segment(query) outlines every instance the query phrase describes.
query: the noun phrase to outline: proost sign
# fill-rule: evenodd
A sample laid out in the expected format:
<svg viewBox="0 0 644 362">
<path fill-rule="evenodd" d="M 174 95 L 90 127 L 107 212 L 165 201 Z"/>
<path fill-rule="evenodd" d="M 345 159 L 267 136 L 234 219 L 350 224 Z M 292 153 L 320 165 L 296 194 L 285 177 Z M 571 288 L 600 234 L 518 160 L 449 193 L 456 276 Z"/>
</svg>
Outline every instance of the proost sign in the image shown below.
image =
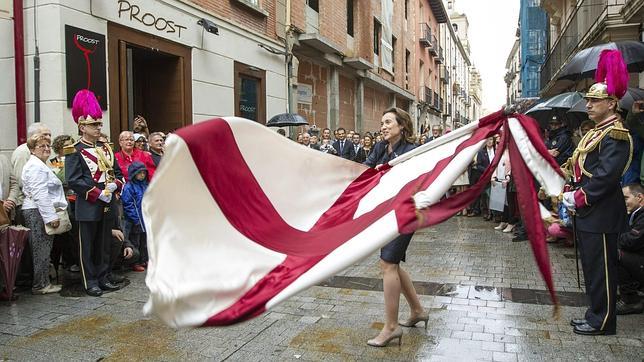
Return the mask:
<svg viewBox="0 0 644 362">
<path fill-rule="evenodd" d="M 104 35 L 75 27 L 69 25 L 65 25 L 66 80 L 67 96 L 67 104 L 70 109 L 76 92 L 82 89 L 89 89 L 94 92 L 103 110 L 107 109 L 106 66 L 106 44 Z"/>
<path fill-rule="evenodd" d="M 106 19 L 113 22 L 164 38 L 183 44 L 191 46 L 197 46 L 197 37 L 201 34 L 197 28 L 197 19 L 175 7 L 171 7 L 161 1 L 155 0 L 103 0 L 92 2 L 92 11 L 93 15 Z"/>
</svg>

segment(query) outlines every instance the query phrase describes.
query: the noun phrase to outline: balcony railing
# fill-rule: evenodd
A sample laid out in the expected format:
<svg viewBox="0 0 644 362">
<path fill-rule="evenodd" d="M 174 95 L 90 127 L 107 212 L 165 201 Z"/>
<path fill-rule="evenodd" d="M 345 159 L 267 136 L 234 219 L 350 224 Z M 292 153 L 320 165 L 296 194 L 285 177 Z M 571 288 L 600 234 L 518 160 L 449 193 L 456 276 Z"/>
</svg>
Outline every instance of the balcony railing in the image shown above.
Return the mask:
<svg viewBox="0 0 644 362">
<path fill-rule="evenodd" d="M 428 47 L 432 46 L 432 35 L 430 26 L 426 23 L 420 23 L 420 29 L 421 33 L 419 37 L 420 44 L 424 47 Z"/>
<path fill-rule="evenodd" d="M 433 93 L 430 87 L 424 87 L 424 101 L 427 105 L 431 105 L 432 103 L 432 95 Z"/>
<path fill-rule="evenodd" d="M 438 42 L 436 37 L 437 36 L 433 35 L 431 37 L 431 44 L 428 48 L 429 51 L 432 56 L 436 56 L 438 55 L 437 51 L 439 46 L 438 47 Z"/>
<path fill-rule="evenodd" d="M 438 46 L 438 54 L 436 57 L 435 61 L 439 64 L 443 64 L 444 62 L 443 52 L 443 48 L 440 46 Z"/>
<path fill-rule="evenodd" d="M 442 65 L 440 69 L 440 79 L 443 83 L 447 84 L 449 83 L 450 75 L 449 71 L 445 65 Z"/>
<path fill-rule="evenodd" d="M 433 108 L 438 111 L 440 112 L 441 111 L 441 107 L 440 100 L 438 93 L 434 92 L 433 95 Z"/>
<path fill-rule="evenodd" d="M 541 69 L 541 86 L 545 87 L 558 72 L 579 45 L 582 40 L 593 26 L 602 18 L 602 13 L 607 12 L 608 0 L 584 0 L 576 9 L 547 57 Z"/>
</svg>

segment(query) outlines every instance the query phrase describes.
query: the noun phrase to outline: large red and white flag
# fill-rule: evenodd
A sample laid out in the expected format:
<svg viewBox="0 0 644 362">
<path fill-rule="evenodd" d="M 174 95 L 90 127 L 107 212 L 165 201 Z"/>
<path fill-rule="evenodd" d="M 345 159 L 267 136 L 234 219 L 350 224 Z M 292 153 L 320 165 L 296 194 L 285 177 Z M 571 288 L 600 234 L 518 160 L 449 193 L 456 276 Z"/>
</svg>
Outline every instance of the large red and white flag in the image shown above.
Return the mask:
<svg viewBox="0 0 644 362">
<path fill-rule="evenodd" d="M 144 198 L 143 213 L 148 234 L 149 266 L 146 282 L 151 294 L 144 310 L 174 327 L 229 325 L 257 316 L 288 298 L 332 276 L 377 250 L 398 235 L 442 222 L 467 206 L 482 192 L 503 152 L 498 152 L 479 182 L 466 191 L 445 199 L 443 195 L 466 169 L 487 138 L 504 129 L 500 147 L 508 147 L 519 196 L 520 207 L 527 226 L 536 260 L 551 294 L 555 300 L 540 210 L 534 188 L 534 177 L 550 195 L 559 195 L 563 186 L 563 179 L 555 162 L 548 154 L 533 119 L 515 114 L 508 118 L 500 111 L 399 157 L 378 170 L 302 146 L 257 123 L 239 118 L 218 118 L 181 129 L 168 138 L 164 158 Z"/>
</svg>

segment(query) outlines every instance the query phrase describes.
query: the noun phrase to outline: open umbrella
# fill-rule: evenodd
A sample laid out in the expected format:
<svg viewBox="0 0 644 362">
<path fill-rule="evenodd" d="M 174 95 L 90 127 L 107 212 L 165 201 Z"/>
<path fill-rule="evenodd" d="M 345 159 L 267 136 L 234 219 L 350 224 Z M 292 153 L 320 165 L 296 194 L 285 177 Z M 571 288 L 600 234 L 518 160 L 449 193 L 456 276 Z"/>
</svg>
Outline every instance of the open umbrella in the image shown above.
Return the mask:
<svg viewBox="0 0 644 362">
<path fill-rule="evenodd" d="M 17 271 L 21 258 L 30 230 L 30 229 L 20 226 L 9 226 L 0 230 L 0 263 L 2 274 L 4 281 L 5 289 L 0 295 L 0 300 L 12 300 Z"/>
<path fill-rule="evenodd" d="M 556 115 L 555 113 L 556 111 L 549 107 L 545 106 L 545 102 L 537 104 L 525 112 L 525 114 L 531 117 L 537 121 L 540 125 L 543 128 L 547 127 L 548 122 L 552 119 L 552 117 Z"/>
<path fill-rule="evenodd" d="M 550 98 L 543 103 L 544 107 L 548 107 L 554 109 L 563 109 L 568 110 L 580 100 L 584 98 L 581 92 L 567 92 L 554 96 Z"/>
<path fill-rule="evenodd" d="M 297 126 L 308 125 L 307 119 L 298 114 L 290 113 L 282 113 L 284 114 L 279 114 L 272 117 L 266 124 L 266 126 L 271 127 L 276 127 Z"/>
<path fill-rule="evenodd" d="M 629 72 L 634 73 L 638 73 L 644 71 L 644 42 L 632 40 L 611 42 L 584 49 L 574 55 L 561 71 L 557 80 L 564 80 L 564 79 L 576 81 L 588 78 L 594 78 L 600 54 L 604 50 L 620 50 L 621 53 Z"/>
<path fill-rule="evenodd" d="M 620 108 L 630 111 L 634 102 L 638 100 L 644 100 L 644 89 L 633 87 L 629 87 L 626 92 L 624 96 L 619 102 Z M 581 99 L 576 103 L 568 110 L 567 114 L 572 115 L 583 116 L 587 117 L 586 99 Z"/>
</svg>

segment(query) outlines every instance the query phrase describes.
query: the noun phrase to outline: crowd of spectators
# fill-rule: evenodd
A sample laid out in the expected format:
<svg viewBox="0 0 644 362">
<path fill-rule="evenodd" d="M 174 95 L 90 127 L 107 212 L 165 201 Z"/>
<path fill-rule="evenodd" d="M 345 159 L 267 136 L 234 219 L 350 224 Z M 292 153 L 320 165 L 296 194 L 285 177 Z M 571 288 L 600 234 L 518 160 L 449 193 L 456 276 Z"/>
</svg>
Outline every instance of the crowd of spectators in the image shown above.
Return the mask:
<svg viewBox="0 0 644 362">
<path fill-rule="evenodd" d="M 47 294 L 61 291 L 61 272 L 74 274 L 82 272 L 79 254 L 79 228 L 75 210 L 77 195 L 67 184 L 65 169 L 66 152 L 77 142 L 71 135 L 59 135 L 52 139 L 50 128 L 45 123 L 34 123 L 28 129 L 27 142 L 17 147 L 9 159 L 0 153 L 0 204 L 13 224 L 26 226 L 30 229 L 29 238 L 20 263 L 16 286 L 21 287 L 31 287 L 32 294 Z M 115 221 L 111 228 L 112 241 L 107 255 L 99 255 L 98 258 L 109 258 L 108 282 L 119 287 L 125 285 L 125 275 L 114 271 L 144 272 L 147 266 L 147 247 L 145 227 L 141 212 L 141 202 L 147 186 L 163 156 L 166 135 L 162 132 L 149 133 L 147 121 L 139 115 L 134 121 L 133 131 L 123 131 L 118 138 L 119 149 L 113 153 L 126 181 L 121 193 L 115 195 L 118 199 Z M 48 228 L 57 229 L 67 222 L 69 230 L 61 233 L 48 232 Z M 107 135 L 101 133 L 98 142 L 110 143 Z"/>
</svg>

